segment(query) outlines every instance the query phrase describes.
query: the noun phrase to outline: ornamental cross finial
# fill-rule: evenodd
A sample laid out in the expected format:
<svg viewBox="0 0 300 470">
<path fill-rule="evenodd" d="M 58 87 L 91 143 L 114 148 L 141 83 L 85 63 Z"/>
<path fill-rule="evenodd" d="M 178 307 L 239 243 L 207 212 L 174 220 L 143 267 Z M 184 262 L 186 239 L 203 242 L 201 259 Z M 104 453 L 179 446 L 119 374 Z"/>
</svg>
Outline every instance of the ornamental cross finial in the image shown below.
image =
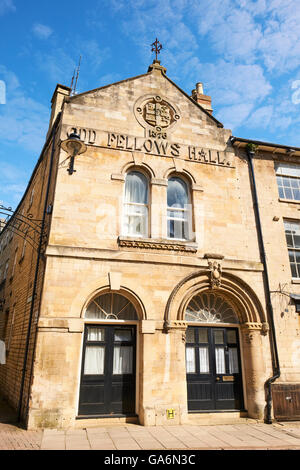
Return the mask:
<svg viewBox="0 0 300 470">
<path fill-rule="evenodd" d="M 154 52 L 155 52 L 156 56 L 156 61 L 158 56 L 158 55 L 160 52 L 162 48 L 162 46 L 160 42 L 159 42 L 157 38 L 156 38 L 155 42 L 151 44 L 152 48 L 151 51 Z"/>
</svg>

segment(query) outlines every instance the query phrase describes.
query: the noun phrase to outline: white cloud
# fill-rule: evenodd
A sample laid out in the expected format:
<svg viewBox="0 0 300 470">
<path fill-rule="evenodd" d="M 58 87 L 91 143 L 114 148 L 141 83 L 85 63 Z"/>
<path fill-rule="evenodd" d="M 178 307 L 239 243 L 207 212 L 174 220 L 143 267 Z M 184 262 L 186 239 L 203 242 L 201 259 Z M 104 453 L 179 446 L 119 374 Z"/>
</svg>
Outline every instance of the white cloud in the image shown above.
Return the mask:
<svg viewBox="0 0 300 470">
<path fill-rule="evenodd" d="M 105 47 L 94 40 L 85 40 L 81 41 L 77 41 L 77 49 L 82 56 L 84 61 L 87 65 L 87 63 L 95 69 L 99 68 L 99 67 L 103 62 L 105 60 L 110 56 L 110 49 L 107 47 Z"/>
<path fill-rule="evenodd" d="M 190 57 L 185 63 L 182 69 L 182 74 L 188 78 L 190 86 L 193 87 L 197 81 L 203 82 L 204 88 L 204 93 L 212 96 L 212 106 L 217 106 L 248 105 L 257 105 L 271 93 L 272 87 L 266 78 L 263 70 L 258 64 L 235 64 L 222 60 L 215 63 L 201 63 L 199 59 L 195 57 Z"/>
<path fill-rule="evenodd" d="M 0 16 L 5 14 L 8 12 L 12 11 L 12 12 L 16 11 L 16 8 L 13 2 L 13 0 L 0 0 Z"/>
<path fill-rule="evenodd" d="M 233 61 L 240 61 L 247 63 L 261 60 L 269 72 L 283 73 L 289 70 L 293 70 L 300 65 L 300 2 L 296 0 L 257 0 L 256 2 L 247 0 L 203 0 L 200 4 L 197 0 L 193 0 L 194 15 L 198 25 L 200 35 L 205 36 L 216 52 L 220 54 L 226 54 L 226 58 Z"/>
<path fill-rule="evenodd" d="M 235 128 L 240 127 L 245 120 L 246 120 L 253 108 L 253 104 L 249 103 L 243 103 L 221 108 L 217 114 L 217 118 L 222 122 L 226 123 L 225 127 L 231 129 L 233 132 Z"/>
<path fill-rule="evenodd" d="M 272 105 L 265 105 L 267 106 L 262 106 L 255 110 L 251 115 L 247 122 L 247 127 L 252 128 L 267 128 L 270 124 L 274 111 L 274 106 Z"/>
<path fill-rule="evenodd" d="M 271 0 L 268 5 L 265 21 L 264 35 L 258 46 L 258 51 L 262 56 L 268 70 L 281 73 L 289 70 L 293 70 L 300 65 L 300 32 L 299 28 L 300 16 L 300 5 L 298 1 L 280 0 Z"/>
<path fill-rule="evenodd" d="M 154 1 L 144 0 L 131 0 L 124 2 L 117 2 L 115 9 L 126 11 L 126 19 L 123 19 L 123 30 L 125 34 L 130 35 L 131 39 L 142 46 L 143 55 L 146 47 L 150 55 L 150 44 L 154 41 L 156 36 L 163 45 L 169 50 L 187 51 L 192 50 L 198 47 L 196 36 L 183 18 L 183 14 L 190 2 L 183 0 L 158 0 Z"/>
<path fill-rule="evenodd" d="M 3 180 L 10 181 L 16 181 L 16 179 L 22 178 L 26 176 L 26 172 L 18 166 L 6 162 L 1 160 L 1 177 L 5 179 Z"/>
<path fill-rule="evenodd" d="M 0 157 L 1 161 L 0 182 L 1 198 L 6 206 L 16 206 L 23 194 L 35 163 L 42 149 L 47 131 L 50 113 L 50 109 L 27 95 L 23 89 L 17 76 L 11 71 L 0 64 L 0 79 L 4 80 L 7 86 L 7 95 L 6 104 L 0 107 L 0 132 L 1 150 Z M 6 151 L 11 148 L 15 151 L 9 161 L 10 151 Z M 22 154 L 22 161 L 19 155 Z"/>
<path fill-rule="evenodd" d="M 100 87 L 105 86 L 110 84 L 113 83 L 120 81 L 124 78 L 121 74 L 117 73 L 111 73 L 101 76 L 97 81 L 97 85 L 95 86 Z"/>
<path fill-rule="evenodd" d="M 267 7 L 267 5 L 266 0 L 255 0 L 257 1 L 249 0 L 240 0 L 240 6 L 244 8 L 255 15 L 260 15 L 264 13 Z"/>
<path fill-rule="evenodd" d="M 77 65 L 73 59 L 61 48 L 56 48 L 54 52 L 46 53 L 36 52 L 36 58 L 39 68 L 47 73 L 48 78 L 56 83 L 63 83 L 69 85 L 71 81 L 74 70 Z"/>
<path fill-rule="evenodd" d="M 1 178 L 0 179 L 1 187 L 1 197 L 0 204 L 4 205 L 6 207 L 11 207 L 15 208 L 17 206 L 23 195 L 27 186 L 27 182 L 25 180 L 23 183 L 17 184 L 8 185 L 6 181 L 4 179 L 2 183 Z"/>
<path fill-rule="evenodd" d="M 37 24 L 34 25 L 32 29 L 33 32 L 38 38 L 43 39 L 47 39 L 52 35 L 53 31 L 50 27 L 42 24 L 37 23 Z"/>
<path fill-rule="evenodd" d="M 0 138 L 3 143 L 11 143 L 18 144 L 29 150 L 38 154 L 40 153 L 44 141 L 48 123 L 50 110 L 45 106 L 38 102 L 34 99 L 27 96 L 20 85 L 18 78 L 15 74 L 4 67 L 0 65 L 0 78 L 4 79 L 7 89 L 6 104 L 1 106 L 0 111 Z"/>
<path fill-rule="evenodd" d="M 258 44 L 262 37 L 261 26 L 255 23 L 254 18 L 246 11 L 236 10 L 229 14 L 228 14 L 222 23 L 218 24 L 211 36 L 211 41 L 216 51 L 221 54 L 226 53 L 226 59 L 241 60 L 248 63 L 254 61 Z"/>
</svg>

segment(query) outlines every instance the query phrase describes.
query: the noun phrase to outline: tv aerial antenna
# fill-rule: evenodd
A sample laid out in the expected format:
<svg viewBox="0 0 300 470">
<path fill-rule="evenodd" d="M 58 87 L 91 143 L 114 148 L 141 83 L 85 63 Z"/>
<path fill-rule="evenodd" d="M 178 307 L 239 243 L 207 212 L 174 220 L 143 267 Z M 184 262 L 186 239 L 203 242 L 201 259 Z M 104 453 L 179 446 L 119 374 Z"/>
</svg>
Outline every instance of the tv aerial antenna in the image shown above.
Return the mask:
<svg viewBox="0 0 300 470">
<path fill-rule="evenodd" d="M 78 66 L 74 69 L 73 76 L 71 82 L 70 89 L 71 87 L 71 96 L 75 95 L 76 93 L 77 84 L 79 75 L 81 62 L 82 56 L 80 56 Z"/>
</svg>

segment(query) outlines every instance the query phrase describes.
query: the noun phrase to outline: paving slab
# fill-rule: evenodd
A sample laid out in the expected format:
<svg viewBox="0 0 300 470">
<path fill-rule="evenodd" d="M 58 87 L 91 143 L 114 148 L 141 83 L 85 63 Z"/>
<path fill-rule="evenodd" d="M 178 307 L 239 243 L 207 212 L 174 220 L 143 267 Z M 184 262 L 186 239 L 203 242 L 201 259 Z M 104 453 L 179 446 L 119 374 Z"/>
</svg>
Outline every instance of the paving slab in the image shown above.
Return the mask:
<svg viewBox="0 0 300 470">
<path fill-rule="evenodd" d="M 50 429 L 35 431 L 27 431 L 16 423 L 4 423 L 0 421 L 0 450 L 94 450 L 121 451 L 152 450 L 158 452 L 164 450 L 257 450 L 281 450 L 285 449 L 300 450 L 300 422 L 292 423 L 276 423 L 269 425 L 262 423 L 254 423 L 211 425 L 198 425 L 194 424 L 186 425 L 147 427 L 134 424 L 103 426 L 93 428 L 71 429 L 66 430 Z"/>
<path fill-rule="evenodd" d="M 163 427 L 158 426 L 160 427 L 148 427 L 149 431 L 154 438 L 166 449 L 186 449 L 187 447 L 179 438 L 172 435 L 171 430 L 167 430 Z"/>
</svg>

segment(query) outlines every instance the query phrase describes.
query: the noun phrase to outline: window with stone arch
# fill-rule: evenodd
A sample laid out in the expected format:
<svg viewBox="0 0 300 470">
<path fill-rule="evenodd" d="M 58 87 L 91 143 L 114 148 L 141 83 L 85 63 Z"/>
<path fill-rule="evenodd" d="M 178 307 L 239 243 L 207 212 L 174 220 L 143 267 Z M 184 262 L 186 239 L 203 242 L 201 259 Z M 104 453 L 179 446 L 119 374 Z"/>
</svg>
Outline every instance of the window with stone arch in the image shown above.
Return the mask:
<svg viewBox="0 0 300 470">
<path fill-rule="evenodd" d="M 190 322 L 209 323 L 216 324 L 221 323 L 238 324 L 239 320 L 233 308 L 227 300 L 221 295 L 217 293 L 205 292 L 194 296 L 186 307 L 185 316 L 185 321 Z"/>
<path fill-rule="evenodd" d="M 191 238 L 192 223 L 191 222 L 192 218 L 190 190 L 188 183 L 182 178 L 176 175 L 168 177 L 167 198 L 167 236 L 169 239 L 184 240 L 190 240 Z"/>
<path fill-rule="evenodd" d="M 123 210 L 122 235 L 128 236 L 149 237 L 149 181 L 146 175 L 139 171 L 134 170 L 129 172 L 126 174 Z"/>
<path fill-rule="evenodd" d="M 138 316 L 135 308 L 131 301 L 124 296 L 113 292 L 102 294 L 92 300 L 89 304 L 86 310 L 85 315 L 85 319 L 90 320 L 109 320 L 138 321 Z"/>
</svg>

